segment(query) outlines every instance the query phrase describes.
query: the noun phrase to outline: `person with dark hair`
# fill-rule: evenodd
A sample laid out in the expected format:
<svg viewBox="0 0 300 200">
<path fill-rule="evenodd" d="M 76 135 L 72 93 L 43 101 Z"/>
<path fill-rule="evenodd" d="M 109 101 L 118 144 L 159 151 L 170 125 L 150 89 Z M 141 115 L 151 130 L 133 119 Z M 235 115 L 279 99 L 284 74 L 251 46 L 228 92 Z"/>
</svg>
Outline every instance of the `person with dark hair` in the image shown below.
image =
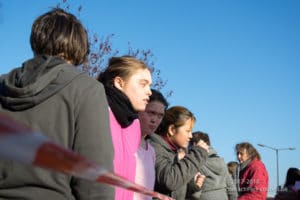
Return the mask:
<svg viewBox="0 0 300 200">
<path fill-rule="evenodd" d="M 236 144 L 235 149 L 237 157 L 239 161 L 239 164 L 237 168 L 237 174 L 236 181 L 238 189 L 239 197 L 238 195 L 238 200 L 246 200 L 251 199 L 260 200 L 264 200 L 267 198 L 268 186 L 269 177 L 268 179 L 268 173 L 265 166 L 261 160 L 261 157 L 257 150 L 253 146 L 253 145 L 247 142 Z"/>
<path fill-rule="evenodd" d="M 141 122 L 141 126 L 142 134 L 143 138 L 155 132 L 160 123 L 163 118 L 165 112 L 169 105 L 167 101 L 163 95 L 158 90 L 152 89 L 151 90 L 152 93 L 150 97 L 149 102 L 146 107 L 145 111 L 139 112 L 139 118 Z"/>
<path fill-rule="evenodd" d="M 186 155 L 179 160 L 177 151 L 180 149 L 186 149 L 192 136 L 192 129 L 196 119 L 192 112 L 186 108 L 181 106 L 174 106 L 166 110 L 165 114 L 159 126 L 156 131 L 157 134 L 151 134 L 148 136 L 151 144 L 154 147 L 156 156 L 155 165 L 155 176 L 156 174 L 154 190 L 167 195 L 177 200 L 184 200 L 186 197 L 187 189 L 187 185 L 193 178 L 195 185 L 202 184 L 203 180 L 198 177 L 200 166 L 206 162 L 208 148 L 207 144 L 200 142 L 191 148 L 189 152 L 185 154 Z"/>
<path fill-rule="evenodd" d="M 207 177 L 204 182 L 200 191 L 192 194 L 190 199 L 201 200 L 208 200 L 212 199 L 217 200 L 237 200 L 237 191 L 231 176 L 228 172 L 224 159 L 219 156 L 214 148 L 212 148 L 209 136 L 208 134 L 200 131 L 197 131 L 192 134 L 193 136 L 190 142 L 190 146 L 194 146 L 201 140 L 205 142 L 209 147 L 208 157 L 206 163 L 200 167 L 200 173 Z"/>
<path fill-rule="evenodd" d="M 113 158 L 114 154 L 109 124 L 108 106 L 103 85 L 83 72 L 76 69 L 75 65 L 80 65 L 86 63 L 89 50 L 89 45 L 87 33 L 80 21 L 73 15 L 61 9 L 56 8 L 38 17 L 33 23 L 31 32 L 30 41 L 34 55 L 32 59 L 25 61 L 21 67 L 14 69 L 9 73 L 0 77 L 0 110 L 26 126 L 30 127 L 35 131 L 43 134 L 64 147 L 72 150 L 91 160 L 110 171 L 113 171 Z M 9 160 L 0 160 L 0 198 L 4 200 L 11 199 L 39 200 L 44 199 L 58 200 L 105 199 L 110 200 L 114 198 L 114 188 L 108 185 L 84 180 L 52 171 L 19 164 Z"/>
<path fill-rule="evenodd" d="M 227 165 L 228 171 L 231 176 L 233 176 L 234 172 L 235 174 L 236 168 L 238 166 L 238 162 L 234 161 L 231 161 L 227 163 Z"/>
<path fill-rule="evenodd" d="M 130 181 L 135 181 L 136 175 L 136 157 L 141 139 L 141 131 L 140 122 L 138 118 L 138 113 L 145 110 L 151 95 L 151 89 L 152 79 L 150 70 L 144 62 L 133 57 L 127 56 L 123 56 L 121 57 L 114 57 L 109 60 L 108 67 L 99 75 L 98 80 L 103 83 L 110 108 L 109 112 L 110 114 L 110 124 L 114 149 L 115 149 L 114 168 L 115 173 L 124 177 Z M 132 200 L 134 197 L 134 192 L 120 188 L 116 188 L 115 200 Z"/>
<path fill-rule="evenodd" d="M 288 169 L 286 176 L 286 180 L 284 186 L 281 190 L 278 190 L 276 196 L 275 195 L 275 200 L 299 200 L 300 198 L 300 187 L 299 189 L 300 183 L 300 171 L 298 168 L 292 167 Z"/>
<path fill-rule="evenodd" d="M 147 136 L 154 133 L 161 122 L 161 121 L 168 106 L 168 102 L 162 94 L 162 93 L 155 89 L 151 89 L 152 94 L 151 95 L 148 103 L 146 107 L 145 111 L 139 112 L 139 117 L 141 125 L 141 140 L 140 145 L 137 152 L 137 158 L 136 175 L 135 182 L 149 189 L 154 189 L 155 175 L 155 151 L 151 144 L 147 140 Z M 153 197 L 143 195 L 139 193 L 134 193 L 134 199 L 139 200 L 151 200 Z"/>
<path fill-rule="evenodd" d="M 292 167 L 288 169 L 286 176 L 286 180 L 284 186 L 287 190 L 295 190 L 295 185 L 296 181 L 300 181 L 300 170 L 298 168 Z"/>
</svg>

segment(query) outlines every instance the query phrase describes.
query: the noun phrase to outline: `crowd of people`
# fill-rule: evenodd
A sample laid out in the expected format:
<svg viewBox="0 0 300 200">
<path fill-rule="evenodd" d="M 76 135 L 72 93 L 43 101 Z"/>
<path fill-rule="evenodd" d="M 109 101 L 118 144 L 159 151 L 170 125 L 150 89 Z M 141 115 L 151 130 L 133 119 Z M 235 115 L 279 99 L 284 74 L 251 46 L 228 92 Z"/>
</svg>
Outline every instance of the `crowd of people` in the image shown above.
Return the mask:
<svg viewBox="0 0 300 200">
<path fill-rule="evenodd" d="M 76 66 L 84 64 L 87 60 L 89 52 L 89 45 L 87 33 L 81 22 L 73 15 L 59 8 L 55 8 L 37 18 L 32 25 L 30 42 L 34 57 L 24 62 L 21 67 L 13 69 L 11 72 L 0 77 L 0 111 L 34 130 L 42 133 L 67 148 L 79 153 L 99 165 L 145 187 L 179 200 L 189 199 L 194 200 L 266 200 L 267 196 L 269 180 L 267 171 L 260 155 L 253 145 L 247 142 L 236 144 L 235 150 L 238 162 L 231 162 L 227 164 L 212 145 L 208 134 L 200 131 L 192 131 L 197 120 L 191 110 L 182 106 L 174 106 L 170 107 L 165 97 L 157 90 L 151 88 L 152 81 L 151 72 L 147 64 L 136 58 L 129 56 L 114 57 L 110 59 L 107 68 L 95 79 L 76 69 Z M 119 200 L 151 200 L 151 197 L 121 188 L 93 182 L 43 169 L 24 165 L 0 158 L 0 199 L 20 199 L 33 200 L 37 199 L 74 200 L 114 199 Z M 284 189 L 277 193 L 275 200 L 292 199 L 291 195 L 299 199 L 299 169 L 291 168 L 288 172 Z"/>
</svg>

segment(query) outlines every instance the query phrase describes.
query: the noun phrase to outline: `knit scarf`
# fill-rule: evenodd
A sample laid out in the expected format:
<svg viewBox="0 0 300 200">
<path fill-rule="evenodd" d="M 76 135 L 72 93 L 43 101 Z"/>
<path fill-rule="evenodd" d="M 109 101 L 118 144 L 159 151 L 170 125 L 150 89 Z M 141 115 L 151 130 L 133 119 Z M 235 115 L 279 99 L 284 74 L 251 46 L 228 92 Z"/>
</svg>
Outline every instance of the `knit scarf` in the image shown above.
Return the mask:
<svg viewBox="0 0 300 200">
<path fill-rule="evenodd" d="M 252 160 L 250 159 L 247 160 L 242 163 L 238 164 L 238 165 L 234 174 L 233 174 L 235 181 L 234 179 L 237 189 L 238 192 L 241 192 L 240 183 L 240 172 L 244 170 Z"/>
<path fill-rule="evenodd" d="M 121 91 L 113 86 L 105 85 L 105 90 L 107 98 L 108 103 L 114 115 L 121 126 L 123 128 L 125 128 L 129 126 L 134 120 L 138 118 L 138 113 L 134 109 L 128 97 Z"/>
</svg>

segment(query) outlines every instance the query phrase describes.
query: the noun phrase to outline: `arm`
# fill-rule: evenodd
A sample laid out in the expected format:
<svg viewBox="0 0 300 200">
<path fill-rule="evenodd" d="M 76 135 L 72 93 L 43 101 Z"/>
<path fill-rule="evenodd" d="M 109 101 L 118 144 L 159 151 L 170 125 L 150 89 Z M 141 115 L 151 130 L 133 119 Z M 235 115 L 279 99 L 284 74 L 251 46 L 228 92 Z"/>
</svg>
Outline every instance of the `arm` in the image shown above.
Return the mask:
<svg viewBox="0 0 300 200">
<path fill-rule="evenodd" d="M 190 200 L 194 200 L 200 199 L 200 198 L 202 191 L 201 189 L 206 177 L 199 172 L 200 173 L 197 173 L 193 179 L 188 183 L 187 188 L 187 193 L 186 198 Z"/>
<path fill-rule="evenodd" d="M 192 147 L 189 153 L 185 155 L 186 156 L 177 162 L 173 162 L 175 157 L 170 158 L 169 154 L 165 154 L 157 152 L 156 155 L 156 180 L 159 185 L 163 185 L 167 190 L 174 191 L 183 185 L 188 183 L 194 176 L 199 170 L 199 168 L 206 160 L 207 156 L 207 152 L 203 149 L 199 147 Z"/>
<path fill-rule="evenodd" d="M 76 135 L 74 141 L 74 151 L 76 151 L 82 155 L 110 171 L 113 171 L 113 162 L 114 154 L 109 124 L 108 107 L 104 90 L 104 89 L 100 83 L 92 81 L 96 85 L 91 85 L 86 89 L 78 102 L 78 109 L 76 117 Z M 114 199 L 114 188 L 108 185 L 75 178 L 72 181 L 71 186 L 74 194 L 77 200 Z"/>
</svg>

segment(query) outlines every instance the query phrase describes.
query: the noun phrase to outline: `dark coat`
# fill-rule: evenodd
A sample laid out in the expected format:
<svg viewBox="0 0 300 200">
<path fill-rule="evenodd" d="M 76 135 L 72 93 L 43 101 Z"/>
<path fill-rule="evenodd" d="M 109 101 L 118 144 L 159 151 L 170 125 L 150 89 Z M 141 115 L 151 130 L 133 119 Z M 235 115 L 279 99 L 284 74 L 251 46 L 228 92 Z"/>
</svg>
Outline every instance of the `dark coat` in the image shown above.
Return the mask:
<svg viewBox="0 0 300 200">
<path fill-rule="evenodd" d="M 177 153 L 171 149 L 168 143 L 160 136 L 156 134 L 149 135 L 149 140 L 152 146 L 154 147 L 156 155 L 155 170 L 156 174 L 155 187 L 155 191 L 168 195 L 177 200 L 184 200 L 186 196 L 187 189 L 187 185 L 194 177 L 199 170 L 201 165 L 205 163 L 207 156 L 207 152 L 203 149 L 199 147 L 193 147 L 190 151 L 185 157 L 178 161 Z"/>
<path fill-rule="evenodd" d="M 113 159 L 114 155 L 109 125 L 108 106 L 105 93 L 102 84 L 83 73 L 78 71 L 75 66 L 69 65 L 59 58 L 45 56 L 43 57 L 37 57 L 24 63 L 22 67 L 14 69 L 11 73 L 1 76 L 0 81 L 0 111 L 8 115 L 37 132 L 44 134 L 52 140 L 67 148 L 79 153 L 89 159 L 113 172 Z M 53 200 L 84 200 L 105 199 L 109 200 L 114 199 L 114 189 L 110 186 L 73 177 L 39 168 L 19 164 L 12 161 L 0 159 L 0 199 Z"/>
</svg>

